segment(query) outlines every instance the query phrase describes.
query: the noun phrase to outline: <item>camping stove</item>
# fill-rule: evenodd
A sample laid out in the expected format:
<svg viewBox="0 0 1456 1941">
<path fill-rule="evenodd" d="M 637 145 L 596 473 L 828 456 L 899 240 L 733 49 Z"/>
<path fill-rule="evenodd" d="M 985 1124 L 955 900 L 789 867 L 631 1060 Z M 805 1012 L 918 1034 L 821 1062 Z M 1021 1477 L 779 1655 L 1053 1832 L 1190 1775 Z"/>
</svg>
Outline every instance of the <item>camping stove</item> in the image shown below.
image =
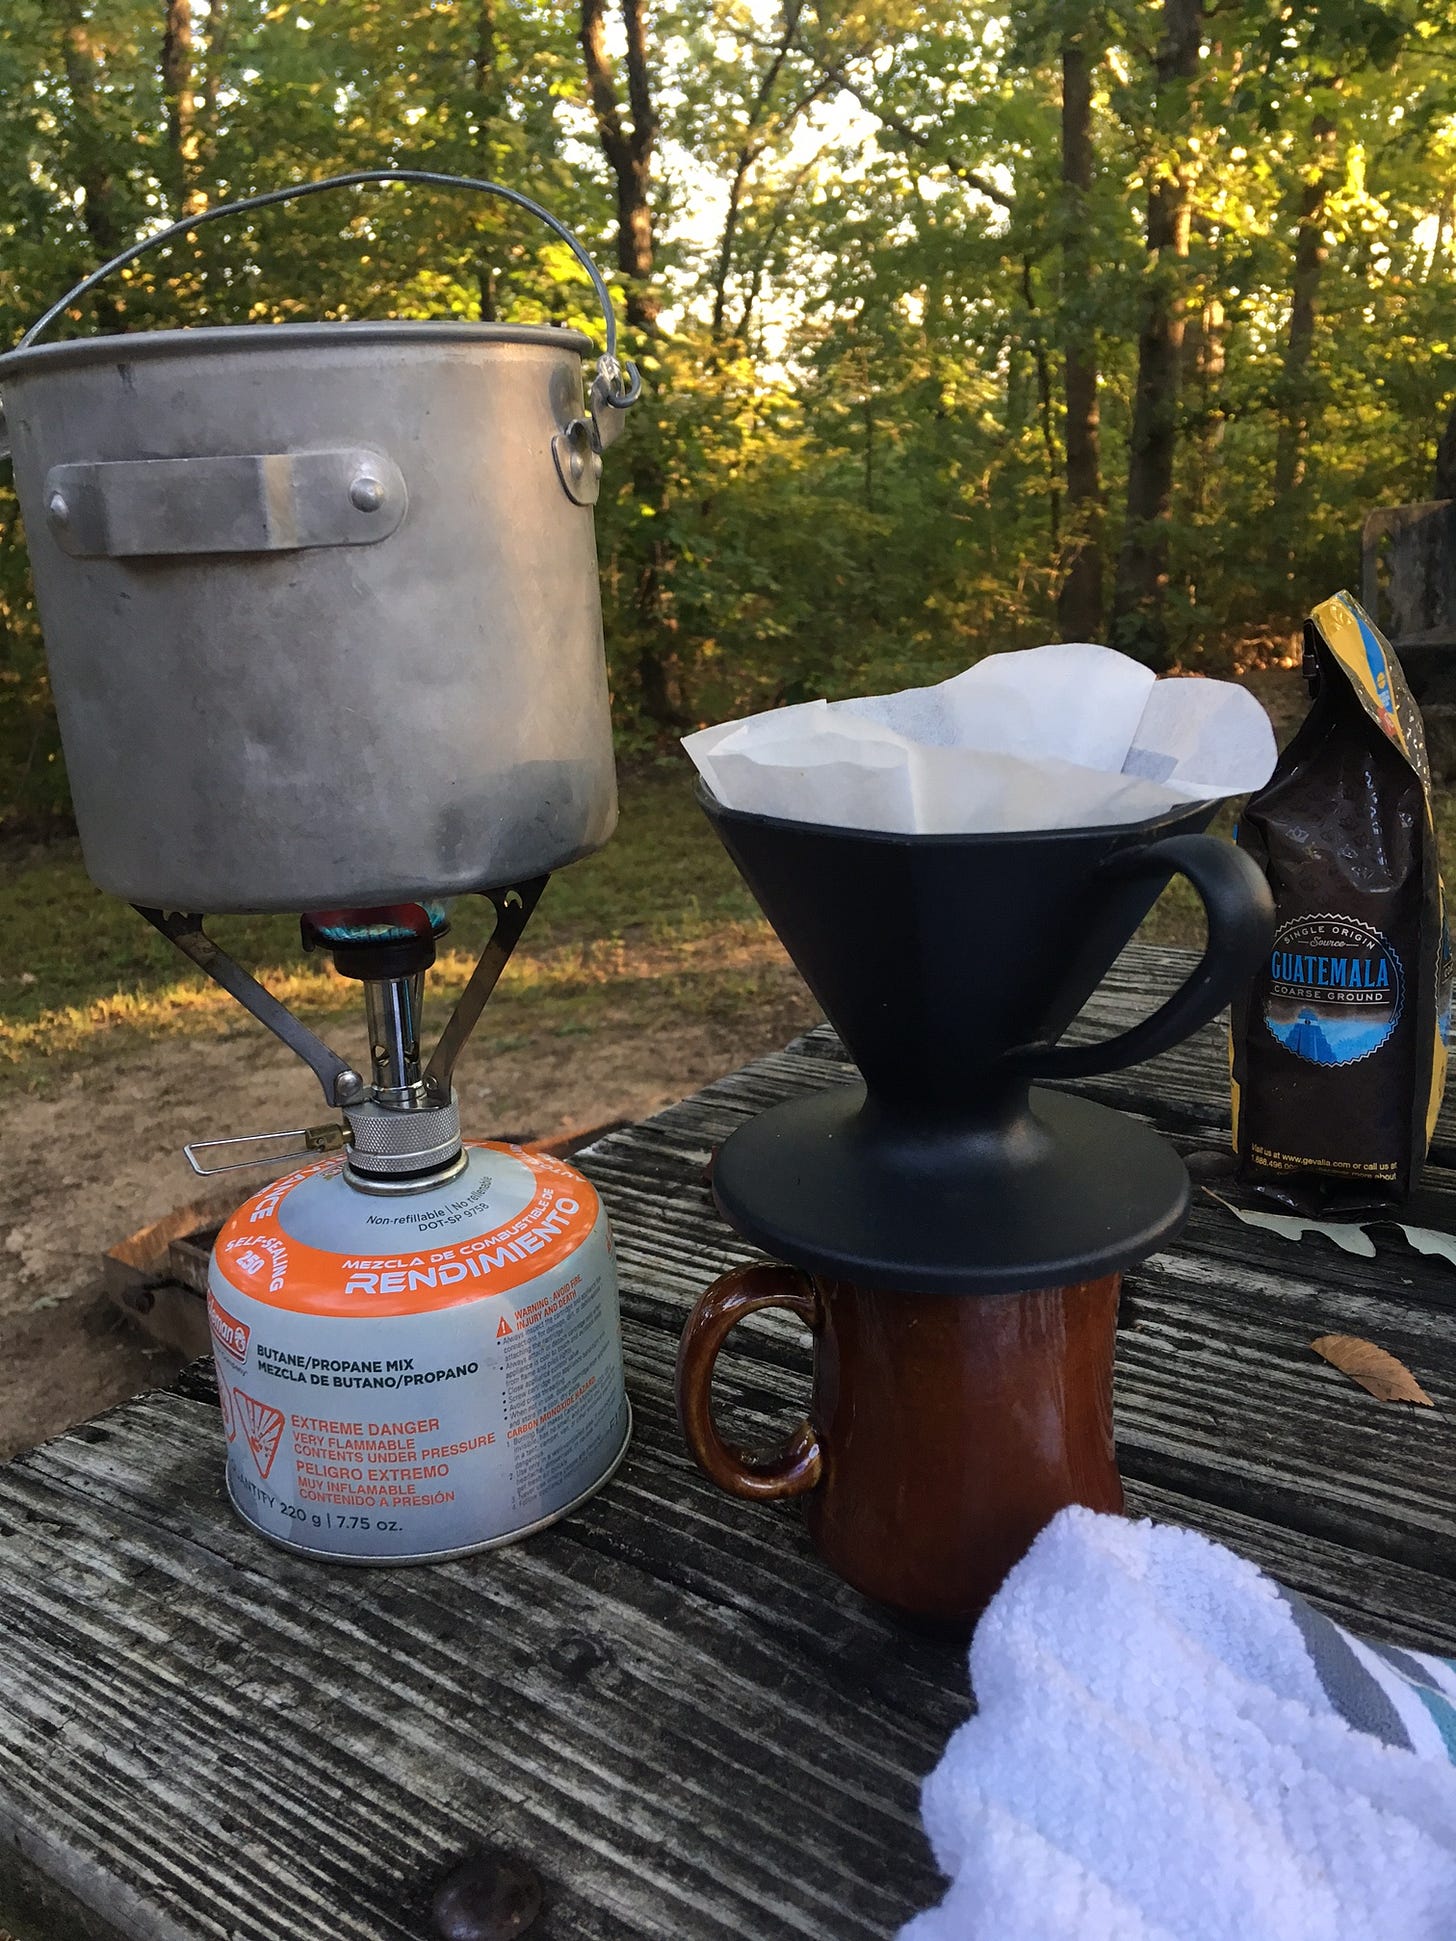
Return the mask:
<svg viewBox="0 0 1456 1941">
<path fill-rule="evenodd" d="M 338 1119 L 270 1139 L 273 1160 L 303 1161 L 232 1215 L 214 1248 L 208 1299 L 234 1504 L 245 1521 L 274 1540 L 313 1555 L 357 1563 L 437 1558 L 508 1540 L 564 1513 L 612 1474 L 629 1436 L 610 1233 L 591 1183 L 557 1159 L 462 1137 L 453 1068 L 552 870 L 601 848 L 616 822 L 616 792 L 592 514 L 603 461 L 642 385 L 615 357 L 615 321 L 604 280 L 569 229 L 512 188 L 419 171 L 368 171 L 208 209 L 138 243 L 68 292 L 0 363 L 2 395 L 83 855 L 95 883 L 123 897 L 310 1065 Z M 116 268 L 199 227 L 302 195 L 375 183 L 458 187 L 504 199 L 543 221 L 576 255 L 604 309 L 605 347 L 583 400 L 584 335 L 566 329 L 463 321 L 320 323 L 155 331 L 37 346 L 34 338 Z M 367 1074 L 337 1055 L 209 938 L 200 912 L 304 911 L 303 940 L 362 985 L 371 1049 Z M 421 996 L 449 897 L 480 892 L 495 906 L 495 931 L 427 1064 L 420 1049 Z M 211 1173 L 234 1139 L 188 1148 L 195 1170 Z"/>
<path fill-rule="evenodd" d="M 208 1309 L 228 1451 L 227 1488 L 241 1518 L 286 1547 L 342 1561 L 426 1561 L 510 1540 L 563 1515 L 611 1476 L 630 1435 L 610 1234 L 596 1190 L 580 1173 L 552 1156 L 461 1137 L 453 1062 L 543 888 L 544 878 L 498 895 L 496 933 L 427 1066 L 420 1055 L 421 993 L 445 921 L 438 905 L 313 914 L 303 920 L 305 946 L 331 950 L 336 970 L 363 985 L 372 1075 L 355 1072 L 288 1014 L 284 1034 L 336 1098 L 343 1120 L 264 1138 L 298 1141 L 293 1157 L 325 1151 L 242 1204 L 220 1231 L 210 1263 Z M 261 1016 L 260 989 L 194 925 L 143 912 Z M 250 1141 L 227 1139 L 188 1146 L 188 1159 L 201 1175 L 232 1169 L 213 1158 Z"/>
</svg>

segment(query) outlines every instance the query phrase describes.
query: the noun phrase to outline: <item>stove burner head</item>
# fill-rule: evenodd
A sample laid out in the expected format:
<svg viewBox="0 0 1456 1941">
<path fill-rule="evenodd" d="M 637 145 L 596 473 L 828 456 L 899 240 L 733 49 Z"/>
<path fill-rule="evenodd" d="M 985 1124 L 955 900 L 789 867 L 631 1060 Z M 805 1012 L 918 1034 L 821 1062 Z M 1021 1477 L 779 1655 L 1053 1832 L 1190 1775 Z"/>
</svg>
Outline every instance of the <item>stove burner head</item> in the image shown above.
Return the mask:
<svg viewBox="0 0 1456 1941">
<path fill-rule="evenodd" d="M 420 903 L 305 913 L 301 922 L 304 949 L 329 949 L 339 974 L 363 984 L 373 1079 L 367 1081 L 210 940 L 199 917 L 142 908 L 141 913 L 307 1063 L 319 1079 L 327 1102 L 343 1110 L 345 1126 L 302 1128 L 297 1134 L 259 1135 L 263 1139 L 298 1137 L 305 1142 L 297 1157 L 343 1143 L 348 1149 L 343 1175 L 350 1184 L 369 1193 L 408 1193 L 454 1178 L 466 1165 L 453 1080 L 454 1065 L 549 879 L 541 877 L 517 886 L 484 892 L 497 910 L 496 926 L 427 1064 L 420 1053 L 424 976 L 435 960 L 437 939 L 449 930 L 443 904 Z M 214 1146 L 234 1147 L 251 1141 L 227 1140 L 194 1144 L 185 1149 L 193 1169 L 203 1176 L 235 1167 L 203 1165 L 196 1155 Z"/>
</svg>

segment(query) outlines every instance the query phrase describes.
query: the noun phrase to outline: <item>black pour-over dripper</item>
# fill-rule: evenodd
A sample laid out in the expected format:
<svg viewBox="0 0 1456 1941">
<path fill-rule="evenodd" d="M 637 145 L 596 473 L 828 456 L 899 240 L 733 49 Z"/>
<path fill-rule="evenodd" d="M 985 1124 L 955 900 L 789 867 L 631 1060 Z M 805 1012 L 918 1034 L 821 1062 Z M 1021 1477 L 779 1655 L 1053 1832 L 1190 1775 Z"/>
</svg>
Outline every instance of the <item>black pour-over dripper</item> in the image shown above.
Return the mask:
<svg viewBox="0 0 1456 1941">
<path fill-rule="evenodd" d="M 888 835 L 726 810 L 701 783 L 698 797 L 725 846 L 864 1079 L 781 1104 L 734 1132 L 716 1156 L 713 1191 L 722 1214 L 745 1239 L 807 1270 L 865 1285 L 948 1293 L 1007 1292 L 1095 1279 L 1147 1255 L 1181 1228 L 1190 1191 L 1182 1161 L 1156 1133 L 1122 1114 L 1030 1081 L 1070 1079 L 1124 1067 L 1173 1046 L 1212 1018 L 1251 975 L 1273 939 L 1273 904 L 1263 876 L 1241 850 L 1202 833 L 1219 805 L 1206 803 L 1142 824 L 1004 835 Z M 1205 904 L 1209 933 L 1205 954 L 1180 989 L 1146 1021 L 1104 1043 L 1062 1047 L 1058 1042 L 1174 873 L 1188 876 Z"/>
</svg>

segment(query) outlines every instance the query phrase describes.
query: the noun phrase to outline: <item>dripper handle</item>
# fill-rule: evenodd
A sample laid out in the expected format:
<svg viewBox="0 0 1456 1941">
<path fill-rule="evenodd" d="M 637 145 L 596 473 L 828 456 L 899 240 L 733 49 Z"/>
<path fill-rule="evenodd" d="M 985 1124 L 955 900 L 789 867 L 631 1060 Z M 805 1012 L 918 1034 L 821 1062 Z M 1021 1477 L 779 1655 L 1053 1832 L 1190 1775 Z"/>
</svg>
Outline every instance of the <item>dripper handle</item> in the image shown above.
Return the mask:
<svg viewBox="0 0 1456 1941">
<path fill-rule="evenodd" d="M 1273 941 L 1274 907 L 1269 885 L 1253 859 L 1230 842 L 1205 834 L 1182 834 L 1115 853 L 1102 868 L 1117 877 L 1185 875 L 1199 894 L 1207 917 L 1208 937 L 1203 957 L 1178 990 L 1146 1020 L 1110 1039 L 1084 1045 L 1028 1044 L 1007 1053 L 1001 1068 L 1030 1079 L 1075 1079 L 1124 1068 L 1168 1050 L 1215 1017 L 1250 980 Z"/>
</svg>

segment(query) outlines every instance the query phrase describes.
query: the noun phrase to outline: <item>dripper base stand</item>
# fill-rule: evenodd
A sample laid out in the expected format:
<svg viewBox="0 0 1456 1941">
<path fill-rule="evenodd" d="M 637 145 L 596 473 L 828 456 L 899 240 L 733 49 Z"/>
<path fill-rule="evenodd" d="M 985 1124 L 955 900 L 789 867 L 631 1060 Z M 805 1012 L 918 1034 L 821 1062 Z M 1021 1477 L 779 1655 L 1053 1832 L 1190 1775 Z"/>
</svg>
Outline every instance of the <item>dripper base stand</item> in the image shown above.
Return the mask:
<svg viewBox="0 0 1456 1941">
<path fill-rule="evenodd" d="M 1181 1159 L 1162 1138 L 1132 1118 L 1069 1094 L 1034 1086 L 1008 1137 L 924 1132 L 914 1141 L 887 1140 L 859 1082 L 784 1103 L 747 1122 L 722 1145 L 713 1167 L 713 1193 L 720 1212 L 739 1235 L 765 1252 L 813 1273 L 876 1288 L 946 1294 L 1008 1293 L 1094 1280 L 1144 1258 L 1176 1236 L 1187 1219 L 1191 1186 Z"/>
</svg>

